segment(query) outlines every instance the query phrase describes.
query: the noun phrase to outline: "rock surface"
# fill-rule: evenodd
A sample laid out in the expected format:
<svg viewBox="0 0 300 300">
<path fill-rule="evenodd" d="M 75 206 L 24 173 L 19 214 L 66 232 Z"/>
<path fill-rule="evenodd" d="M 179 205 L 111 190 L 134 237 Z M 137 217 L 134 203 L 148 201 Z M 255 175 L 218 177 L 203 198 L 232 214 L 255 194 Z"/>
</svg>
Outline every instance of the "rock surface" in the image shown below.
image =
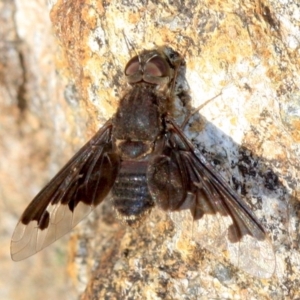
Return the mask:
<svg viewBox="0 0 300 300">
<path fill-rule="evenodd" d="M 252 277 L 230 264 L 227 255 L 211 253 L 193 244 L 193 232 L 190 228 L 190 240 L 177 238 L 177 230 L 167 214 L 155 209 L 146 221 L 136 231 L 126 228 L 116 220 L 108 202 L 77 227 L 69 246 L 69 272 L 82 299 L 299 299 L 300 254 L 299 249 L 299 197 L 297 180 L 299 176 L 299 112 L 300 86 L 299 21 L 300 9 L 297 4 L 280 1 L 189 1 L 184 4 L 178 2 L 136 1 L 134 5 L 129 1 L 59 0 L 52 5 L 51 20 L 60 48 L 56 46 L 48 21 L 45 7 L 40 10 L 28 10 L 17 1 L 12 11 L 25 23 L 27 10 L 38 19 L 35 24 L 47 26 L 26 29 L 25 25 L 7 28 L 1 52 L 1 154 L 7 159 L 1 161 L 1 187 L 3 211 L 8 210 L 16 220 L 23 207 L 83 142 L 113 114 L 124 91 L 123 68 L 136 51 L 167 45 L 181 53 L 186 59 L 186 76 L 194 108 L 222 91 L 222 95 L 205 106 L 198 114 L 186 133 L 250 206 L 270 234 L 276 255 L 277 268 L 272 278 L 263 280 Z M 14 227 L 13 220 L 8 220 L 6 226 Z M 39 277 L 46 275 L 42 267 Z M 41 257 L 48 249 L 35 256 Z"/>
</svg>

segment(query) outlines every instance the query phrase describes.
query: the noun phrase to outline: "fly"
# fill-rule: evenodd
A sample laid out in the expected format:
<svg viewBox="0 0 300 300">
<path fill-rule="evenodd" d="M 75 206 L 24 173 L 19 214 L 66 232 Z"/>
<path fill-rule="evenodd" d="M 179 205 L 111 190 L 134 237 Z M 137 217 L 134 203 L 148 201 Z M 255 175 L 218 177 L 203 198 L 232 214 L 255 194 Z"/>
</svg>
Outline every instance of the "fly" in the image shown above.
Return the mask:
<svg viewBox="0 0 300 300">
<path fill-rule="evenodd" d="M 217 239 L 223 238 L 232 257 L 232 261 L 247 272 L 258 277 L 269 277 L 274 273 L 275 261 L 272 246 L 263 227 L 237 194 L 213 168 L 187 138 L 172 117 L 171 113 L 174 100 L 173 93 L 179 65 L 184 61 L 177 53 L 177 60 L 171 60 L 164 51 L 150 50 L 130 59 L 125 68 L 125 76 L 131 87 L 129 91 L 121 100 L 116 113 L 74 156 L 50 182 L 46 185 L 32 201 L 22 215 L 13 234 L 11 245 L 11 255 L 13 260 L 18 261 L 26 258 L 41 250 L 68 232 L 105 199 L 110 196 L 118 218 L 131 227 L 136 227 L 156 207 L 167 212 L 175 213 L 173 217 L 175 224 L 180 224 L 181 215 L 188 213 L 195 225 L 196 230 L 195 235 L 196 242 L 212 251 L 216 251 L 215 243 Z M 213 232 L 214 239 L 208 238 L 209 234 L 198 235 L 197 230 L 202 226 L 208 232 Z"/>
</svg>

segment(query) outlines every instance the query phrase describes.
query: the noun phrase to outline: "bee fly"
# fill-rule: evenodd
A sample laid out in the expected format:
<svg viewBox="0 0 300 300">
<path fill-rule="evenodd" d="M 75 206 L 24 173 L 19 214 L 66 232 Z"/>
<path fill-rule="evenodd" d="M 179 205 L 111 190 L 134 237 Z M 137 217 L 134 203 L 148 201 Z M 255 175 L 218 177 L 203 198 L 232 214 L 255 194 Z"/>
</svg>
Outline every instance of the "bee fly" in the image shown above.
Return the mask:
<svg viewBox="0 0 300 300">
<path fill-rule="evenodd" d="M 231 256 L 238 256 L 236 264 L 250 274 L 260 277 L 270 277 L 274 271 L 275 262 L 273 250 L 264 229 L 254 215 L 226 182 L 213 168 L 185 136 L 170 114 L 174 99 L 173 94 L 178 67 L 183 61 L 177 53 L 177 63 L 170 59 L 164 51 L 151 50 L 134 57 L 125 66 L 125 76 L 132 89 L 121 99 L 117 112 L 74 156 L 50 182 L 46 185 L 32 201 L 22 215 L 13 235 L 11 243 L 11 255 L 13 260 L 18 261 L 26 258 L 41 250 L 68 232 L 81 220 L 103 201 L 109 194 L 118 217 L 130 226 L 136 226 L 156 207 L 168 212 L 189 213 L 194 223 L 206 225 L 207 237 L 210 230 L 209 219 L 216 220 L 220 233 L 214 236 L 224 238 Z M 203 238 L 203 246 L 209 246 L 209 238 Z M 200 238 L 197 242 L 202 243 Z"/>
</svg>

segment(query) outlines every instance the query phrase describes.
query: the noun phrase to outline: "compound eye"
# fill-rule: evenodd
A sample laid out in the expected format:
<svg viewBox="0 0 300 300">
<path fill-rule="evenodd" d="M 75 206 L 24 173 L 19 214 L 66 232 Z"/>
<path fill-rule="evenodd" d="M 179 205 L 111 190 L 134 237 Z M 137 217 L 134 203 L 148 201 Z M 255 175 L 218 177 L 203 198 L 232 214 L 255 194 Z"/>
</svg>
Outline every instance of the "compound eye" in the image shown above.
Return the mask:
<svg viewBox="0 0 300 300">
<path fill-rule="evenodd" d="M 140 57 L 136 56 L 131 59 L 130 60 L 127 64 L 125 68 L 125 74 L 126 76 L 130 76 L 134 75 L 139 72 L 140 68 L 140 63 L 139 58 Z"/>
<path fill-rule="evenodd" d="M 169 75 L 169 67 L 166 60 L 163 58 L 159 56 L 156 56 L 152 58 L 145 64 L 144 70 L 144 74 L 149 76 L 156 77 L 165 77 Z"/>
</svg>

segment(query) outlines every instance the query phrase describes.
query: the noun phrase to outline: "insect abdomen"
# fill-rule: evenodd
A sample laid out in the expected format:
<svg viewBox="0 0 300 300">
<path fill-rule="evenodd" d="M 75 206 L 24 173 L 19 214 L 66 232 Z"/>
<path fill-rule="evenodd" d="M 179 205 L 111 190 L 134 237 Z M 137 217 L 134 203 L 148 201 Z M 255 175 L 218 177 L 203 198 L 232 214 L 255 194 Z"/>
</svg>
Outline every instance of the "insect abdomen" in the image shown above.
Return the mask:
<svg viewBox="0 0 300 300">
<path fill-rule="evenodd" d="M 137 224 L 143 217 L 149 213 L 154 204 L 149 192 L 148 188 L 146 175 L 147 173 L 147 162 L 143 161 L 123 161 L 118 176 L 112 189 L 113 205 L 117 212 L 119 218 L 125 221 L 128 225 L 133 226 Z"/>
</svg>

